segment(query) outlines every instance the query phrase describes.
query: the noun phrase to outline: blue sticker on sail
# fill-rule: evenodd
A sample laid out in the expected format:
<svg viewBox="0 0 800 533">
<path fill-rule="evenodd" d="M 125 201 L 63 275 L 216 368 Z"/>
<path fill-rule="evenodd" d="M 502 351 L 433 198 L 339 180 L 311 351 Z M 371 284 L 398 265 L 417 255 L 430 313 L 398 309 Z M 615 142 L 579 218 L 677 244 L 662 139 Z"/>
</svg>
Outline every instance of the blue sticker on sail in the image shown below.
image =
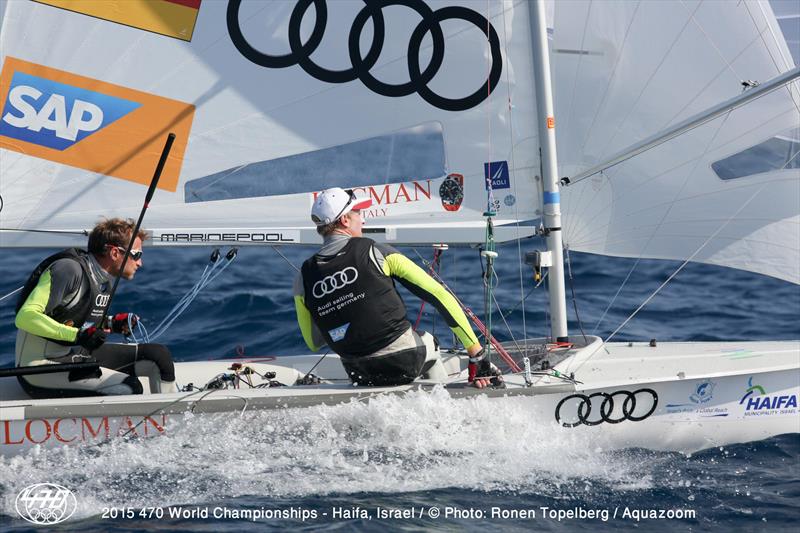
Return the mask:
<svg viewBox="0 0 800 533">
<path fill-rule="evenodd" d="M 506 189 L 510 188 L 510 175 L 507 161 L 496 161 L 498 162 L 484 163 L 485 187 L 488 191 L 490 180 L 492 189 Z"/>
<path fill-rule="evenodd" d="M 335 342 L 342 340 L 344 337 L 350 324 L 351 323 L 347 323 L 343 325 L 333 329 L 328 332 L 332 340 Z"/>
<path fill-rule="evenodd" d="M 0 135 L 62 151 L 70 147 L 140 107 L 139 103 L 21 72 L 14 72 L 0 122 Z"/>
</svg>

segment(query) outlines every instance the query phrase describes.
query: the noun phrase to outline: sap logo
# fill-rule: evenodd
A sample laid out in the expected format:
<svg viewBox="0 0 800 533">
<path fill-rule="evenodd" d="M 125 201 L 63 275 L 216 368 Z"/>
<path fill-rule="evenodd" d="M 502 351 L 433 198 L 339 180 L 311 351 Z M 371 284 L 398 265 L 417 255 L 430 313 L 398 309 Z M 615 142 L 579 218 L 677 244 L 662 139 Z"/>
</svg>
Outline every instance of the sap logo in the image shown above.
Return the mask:
<svg viewBox="0 0 800 533">
<path fill-rule="evenodd" d="M 492 189 L 506 189 L 510 188 L 510 175 L 507 161 L 496 161 L 498 162 L 484 163 L 485 187 L 488 190 L 490 182 Z"/>
<path fill-rule="evenodd" d="M 334 342 L 340 341 L 344 338 L 348 328 L 349 328 L 350 323 L 348 323 L 333 329 L 328 332 Z"/>
<path fill-rule="evenodd" d="M 10 87 L 0 121 L 0 134 L 9 137 L 62 151 L 118 120 L 141 106 L 139 103 L 21 72 L 15 72 Z"/>
</svg>

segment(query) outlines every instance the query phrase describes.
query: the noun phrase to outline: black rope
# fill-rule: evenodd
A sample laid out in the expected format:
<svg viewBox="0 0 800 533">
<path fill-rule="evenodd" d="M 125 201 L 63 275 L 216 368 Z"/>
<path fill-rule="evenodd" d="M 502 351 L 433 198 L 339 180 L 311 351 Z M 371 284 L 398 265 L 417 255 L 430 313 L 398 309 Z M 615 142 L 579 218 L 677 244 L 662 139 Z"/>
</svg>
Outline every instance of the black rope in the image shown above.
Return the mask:
<svg viewBox="0 0 800 533">
<path fill-rule="evenodd" d="M 22 232 L 41 233 L 60 234 L 89 236 L 89 230 L 74 231 L 64 230 L 47 230 L 39 229 L 17 228 L 0 228 L 0 231 L 17 231 Z"/>
<path fill-rule="evenodd" d="M 565 247 L 568 271 L 568 278 L 572 296 L 572 300 L 574 309 L 579 326 L 585 342 L 587 345 L 588 343 L 585 332 L 579 314 L 578 310 L 576 294 L 574 288 L 573 277 L 571 269 L 571 263 L 570 259 L 569 248 Z"/>
</svg>

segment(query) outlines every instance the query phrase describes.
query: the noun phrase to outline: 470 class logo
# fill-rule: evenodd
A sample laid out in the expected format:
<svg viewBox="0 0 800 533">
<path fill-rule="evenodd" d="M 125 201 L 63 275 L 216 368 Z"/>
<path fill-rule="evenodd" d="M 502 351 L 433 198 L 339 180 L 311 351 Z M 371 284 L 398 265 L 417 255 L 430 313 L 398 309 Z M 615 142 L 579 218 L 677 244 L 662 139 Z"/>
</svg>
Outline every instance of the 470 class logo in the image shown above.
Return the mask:
<svg viewBox="0 0 800 533">
<path fill-rule="evenodd" d="M 167 131 L 175 132 L 177 138 L 159 184 L 160 188 L 175 192 L 194 113 L 195 106 L 13 58 L 6 57 L 0 77 L 0 147 L 32 156 L 147 185 Z"/>
</svg>

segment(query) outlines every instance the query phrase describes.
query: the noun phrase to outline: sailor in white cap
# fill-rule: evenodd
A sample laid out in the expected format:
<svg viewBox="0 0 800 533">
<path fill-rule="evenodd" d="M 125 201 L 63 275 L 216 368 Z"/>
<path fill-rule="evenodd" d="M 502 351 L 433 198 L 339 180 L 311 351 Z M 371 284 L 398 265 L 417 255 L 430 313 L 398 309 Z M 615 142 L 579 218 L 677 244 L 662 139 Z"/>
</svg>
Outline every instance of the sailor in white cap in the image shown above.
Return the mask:
<svg viewBox="0 0 800 533">
<path fill-rule="evenodd" d="M 474 385 L 480 388 L 485 386 L 495 370 L 483 356 L 483 351 L 463 311 L 450 293 L 418 266 L 394 248 L 363 237 L 362 230 L 364 223 L 361 211 L 371 206 L 371 198 L 360 198 L 352 191 L 334 187 L 321 192 L 313 204 L 311 217 L 324 239 L 322 248 L 304 263 L 294 283 L 294 298 L 298 321 L 304 339 L 311 350 L 316 351 L 326 344 L 338 354 L 351 380 L 358 385 L 385 386 L 409 383 L 421 375 L 434 379 L 445 379 L 446 374 L 438 356 L 438 342 L 431 334 L 414 332 L 406 316 L 406 308 L 394 285 L 396 280 L 415 295 L 434 305 L 467 351 L 478 370 Z"/>
</svg>

